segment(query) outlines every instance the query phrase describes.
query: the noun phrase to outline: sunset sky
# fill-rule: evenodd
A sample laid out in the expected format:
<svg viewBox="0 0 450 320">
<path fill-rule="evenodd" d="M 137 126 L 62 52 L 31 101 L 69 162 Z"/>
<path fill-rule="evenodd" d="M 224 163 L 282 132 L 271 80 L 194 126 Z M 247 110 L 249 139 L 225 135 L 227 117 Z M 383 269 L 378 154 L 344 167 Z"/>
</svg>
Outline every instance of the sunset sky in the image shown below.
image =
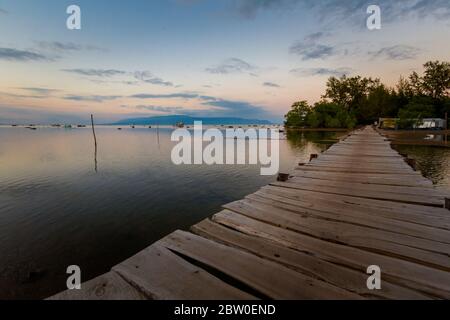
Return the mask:
<svg viewBox="0 0 450 320">
<path fill-rule="evenodd" d="M 407 76 L 414 70 L 420 71 L 427 60 L 449 60 L 450 46 L 450 0 L 363 1 L 359 0 L 228 0 L 132 0 L 128 1 L 108 0 L 0 0 L 0 123 L 21 123 L 86 122 L 91 112 L 103 123 L 130 117 L 182 114 L 201 116 L 231 116 L 281 121 L 293 102 L 302 98 L 313 103 L 319 100 L 329 76 L 346 74 L 378 77 L 393 86 L 401 75 Z M 382 30 L 371 31 L 366 28 L 367 8 L 370 4 L 380 5 L 382 12 Z M 67 30 L 66 25 L 66 8 L 73 3 L 81 7 L 82 30 Z"/>
</svg>

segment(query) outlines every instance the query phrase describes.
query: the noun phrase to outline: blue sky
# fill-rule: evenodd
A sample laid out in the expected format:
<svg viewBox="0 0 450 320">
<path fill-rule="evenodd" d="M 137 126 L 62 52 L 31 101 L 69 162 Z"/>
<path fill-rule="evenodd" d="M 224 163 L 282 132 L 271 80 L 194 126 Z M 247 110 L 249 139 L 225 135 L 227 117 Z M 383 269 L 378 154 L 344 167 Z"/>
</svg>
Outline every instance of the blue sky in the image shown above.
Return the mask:
<svg viewBox="0 0 450 320">
<path fill-rule="evenodd" d="M 27 122 L 83 121 L 92 112 L 103 122 L 130 117 L 172 114 L 186 114 L 204 116 L 236 116 L 280 121 L 294 100 L 305 99 L 311 102 L 319 100 L 328 77 L 332 75 L 357 74 L 379 78 L 393 86 L 400 75 L 407 75 L 414 70 L 421 71 L 421 65 L 428 60 L 449 60 L 450 0 L 408 0 L 398 1 L 324 0 L 178 0 L 140 1 L 96 0 L 74 1 L 50 0 L 1 0 L 0 5 L 0 115 L 0 123 Z M 378 4 L 382 10 L 382 30 L 371 31 L 366 28 L 367 8 L 371 4 Z M 73 3 L 81 7 L 82 30 L 66 29 L 66 8 Z"/>
</svg>

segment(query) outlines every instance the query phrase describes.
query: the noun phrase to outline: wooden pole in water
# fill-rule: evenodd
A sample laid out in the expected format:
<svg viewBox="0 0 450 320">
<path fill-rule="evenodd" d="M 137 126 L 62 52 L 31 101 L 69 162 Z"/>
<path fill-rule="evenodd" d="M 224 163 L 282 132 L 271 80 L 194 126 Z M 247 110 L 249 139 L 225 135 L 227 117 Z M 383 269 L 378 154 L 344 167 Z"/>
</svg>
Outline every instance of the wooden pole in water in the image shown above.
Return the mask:
<svg viewBox="0 0 450 320">
<path fill-rule="evenodd" d="M 444 208 L 450 210 L 450 198 L 446 197 L 445 200 Z"/>
<path fill-rule="evenodd" d="M 94 139 L 95 146 L 97 149 L 97 143 L 95 130 L 94 125 L 93 115 L 91 113 L 91 123 Z"/>
<path fill-rule="evenodd" d="M 91 113 L 91 122 L 92 130 L 94 138 L 95 148 L 94 160 L 95 164 L 95 172 L 97 172 L 97 142 L 95 130 L 94 123 L 93 115 Z"/>
<path fill-rule="evenodd" d="M 310 161 L 314 160 L 312 159 L 317 159 L 318 158 L 318 154 L 311 154 L 310 157 Z"/>
<path fill-rule="evenodd" d="M 446 111 L 445 116 L 445 130 L 447 131 L 448 129 L 448 114 Z M 444 134 L 444 138 L 445 138 L 444 140 L 446 144 L 447 142 L 447 133 L 446 131 Z"/>
</svg>

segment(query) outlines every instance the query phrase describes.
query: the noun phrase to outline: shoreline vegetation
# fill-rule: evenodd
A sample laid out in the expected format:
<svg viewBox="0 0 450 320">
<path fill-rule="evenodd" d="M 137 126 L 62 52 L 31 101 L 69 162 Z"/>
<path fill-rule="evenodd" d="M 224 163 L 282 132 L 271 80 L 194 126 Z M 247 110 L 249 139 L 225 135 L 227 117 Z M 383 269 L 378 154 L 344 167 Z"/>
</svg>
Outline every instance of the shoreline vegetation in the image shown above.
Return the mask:
<svg viewBox="0 0 450 320">
<path fill-rule="evenodd" d="M 421 75 L 414 71 L 408 78 L 401 77 L 395 87 L 389 87 L 376 78 L 356 76 L 352 77 L 343 76 L 339 78 L 333 76 L 328 79 L 325 92 L 322 96 L 320 101 L 312 105 L 304 100 L 298 101 L 293 104 L 290 111 L 285 115 L 285 127 L 291 130 L 324 129 L 352 129 L 358 126 L 373 124 L 378 122 L 380 118 L 395 118 L 397 129 L 410 130 L 421 123 L 426 118 L 440 118 L 445 119 L 450 110 L 450 62 L 430 61 L 423 65 L 425 72 Z"/>
</svg>

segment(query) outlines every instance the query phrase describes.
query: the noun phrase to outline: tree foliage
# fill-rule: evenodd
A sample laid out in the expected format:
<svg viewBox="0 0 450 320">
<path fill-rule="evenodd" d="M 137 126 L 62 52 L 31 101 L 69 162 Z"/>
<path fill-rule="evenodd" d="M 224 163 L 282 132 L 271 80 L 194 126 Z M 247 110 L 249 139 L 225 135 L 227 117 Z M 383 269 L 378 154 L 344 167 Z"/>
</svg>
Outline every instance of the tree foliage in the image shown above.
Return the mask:
<svg viewBox="0 0 450 320">
<path fill-rule="evenodd" d="M 395 88 L 390 88 L 381 83 L 380 79 L 375 79 L 358 76 L 352 77 L 343 76 L 339 78 L 331 77 L 327 81 L 325 93 L 320 101 L 311 107 L 305 100 L 294 103 L 291 110 L 286 116 L 286 125 L 295 127 L 330 128 L 350 128 L 358 124 L 372 124 L 381 117 L 399 117 L 399 126 L 406 128 L 418 123 L 425 117 L 444 117 L 445 112 L 450 112 L 450 62 L 431 61 L 424 64 L 424 75 L 414 72 L 406 78 L 401 77 Z"/>
</svg>

